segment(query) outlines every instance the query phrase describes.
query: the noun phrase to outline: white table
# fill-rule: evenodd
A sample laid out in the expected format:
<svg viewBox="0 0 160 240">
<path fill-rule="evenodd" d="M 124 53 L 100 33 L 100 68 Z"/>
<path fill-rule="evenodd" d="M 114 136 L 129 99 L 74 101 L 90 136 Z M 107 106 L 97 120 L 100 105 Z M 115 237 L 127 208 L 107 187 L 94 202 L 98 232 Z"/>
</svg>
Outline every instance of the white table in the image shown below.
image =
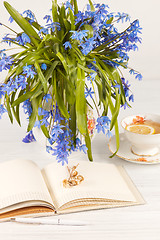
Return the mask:
<svg viewBox="0 0 160 240">
<path fill-rule="evenodd" d="M 110 162 L 123 165 L 142 194 L 147 203 L 146 205 L 137 206 L 102 210 L 90 211 L 65 215 L 61 216 L 61 218 L 74 220 L 75 219 L 89 221 L 92 225 L 81 227 L 55 226 L 45 226 L 29 225 L 13 223 L 0 223 L 0 240 L 6 240 L 10 239 L 15 240 L 23 240 L 27 239 L 31 240 L 35 239 L 39 240 L 58 239 L 93 239 L 120 239 L 124 240 L 141 239 L 149 240 L 160 239 L 160 164 L 154 165 L 143 165 L 130 163 L 116 157 L 112 159 L 107 158 L 110 154 L 107 145 L 107 141 L 103 135 L 97 135 L 93 142 L 94 161 L 103 162 Z M 16 158 L 26 158 L 36 161 L 41 168 L 52 160 L 51 156 L 39 147 L 38 143 L 26 144 L 22 143 L 21 140 L 25 134 L 25 127 L 19 128 L 17 124 L 11 125 L 6 117 L 0 121 L 0 161 L 10 160 Z M 160 82 L 157 80 L 148 80 L 141 82 L 135 81 L 132 88 L 135 95 L 135 102 L 133 105 L 133 109 L 122 110 L 120 114 L 119 120 L 128 114 L 145 112 L 154 113 L 160 113 Z"/>
</svg>

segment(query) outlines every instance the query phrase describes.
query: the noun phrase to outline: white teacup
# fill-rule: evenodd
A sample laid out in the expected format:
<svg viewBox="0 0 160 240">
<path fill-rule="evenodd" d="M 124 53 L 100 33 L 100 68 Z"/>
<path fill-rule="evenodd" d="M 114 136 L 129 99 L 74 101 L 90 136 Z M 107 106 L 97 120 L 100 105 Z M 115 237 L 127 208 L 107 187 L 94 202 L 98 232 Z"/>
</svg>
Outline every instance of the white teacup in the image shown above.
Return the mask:
<svg viewBox="0 0 160 240">
<path fill-rule="evenodd" d="M 137 117 L 137 116 L 142 117 L 146 120 L 152 120 L 152 121 L 160 123 L 160 117 L 159 115 L 151 114 L 138 114 L 140 115 L 135 115 L 129 116 L 123 119 L 121 123 L 122 127 L 124 128 L 124 132 L 128 140 L 130 141 L 131 145 L 131 151 L 135 154 L 139 156 L 151 156 L 155 155 L 159 153 L 160 139 L 160 134 L 154 134 L 148 135 L 150 134 L 145 135 L 131 132 L 127 130 L 126 131 L 126 126 L 131 124 L 133 123 L 133 119 Z"/>
</svg>

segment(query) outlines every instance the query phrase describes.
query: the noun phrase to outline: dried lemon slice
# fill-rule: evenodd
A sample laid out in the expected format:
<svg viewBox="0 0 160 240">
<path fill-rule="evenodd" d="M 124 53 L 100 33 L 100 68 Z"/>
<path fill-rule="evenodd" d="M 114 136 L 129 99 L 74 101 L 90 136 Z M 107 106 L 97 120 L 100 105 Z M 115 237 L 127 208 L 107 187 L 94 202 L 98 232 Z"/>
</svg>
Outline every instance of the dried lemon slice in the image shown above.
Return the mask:
<svg viewBox="0 0 160 240">
<path fill-rule="evenodd" d="M 146 135 L 150 134 L 150 135 L 155 133 L 155 129 L 153 127 L 146 125 L 139 124 L 135 125 L 129 125 L 126 127 L 126 131 L 127 130 L 134 133 L 142 134 Z"/>
</svg>

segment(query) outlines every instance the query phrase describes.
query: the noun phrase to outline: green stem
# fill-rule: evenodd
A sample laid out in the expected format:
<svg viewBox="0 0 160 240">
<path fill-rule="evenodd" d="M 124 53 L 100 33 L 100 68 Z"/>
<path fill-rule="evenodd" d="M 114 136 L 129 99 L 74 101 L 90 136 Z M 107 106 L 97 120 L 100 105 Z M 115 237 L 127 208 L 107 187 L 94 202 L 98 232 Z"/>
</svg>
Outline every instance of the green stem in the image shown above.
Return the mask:
<svg viewBox="0 0 160 240">
<path fill-rule="evenodd" d="M 0 25 L 4 26 L 5 27 L 13 32 L 17 35 L 18 35 L 18 33 L 6 25 L 2 23 L 0 23 Z"/>
</svg>

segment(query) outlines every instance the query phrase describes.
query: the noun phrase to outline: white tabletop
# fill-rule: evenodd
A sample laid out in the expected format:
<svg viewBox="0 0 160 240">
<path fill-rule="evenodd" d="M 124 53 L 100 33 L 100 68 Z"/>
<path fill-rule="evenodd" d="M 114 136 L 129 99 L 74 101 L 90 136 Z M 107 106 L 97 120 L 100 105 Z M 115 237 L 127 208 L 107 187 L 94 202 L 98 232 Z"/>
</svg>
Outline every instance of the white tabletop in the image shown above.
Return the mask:
<svg viewBox="0 0 160 240">
<path fill-rule="evenodd" d="M 12 239 L 19 240 L 23 240 L 27 239 L 31 240 L 35 239 L 39 240 L 58 239 L 108 239 L 110 240 L 115 239 L 129 240 L 136 239 L 147 240 L 160 239 L 160 164 L 152 165 L 143 165 L 127 162 L 117 157 L 110 159 L 110 153 L 107 145 L 107 141 L 103 135 L 97 135 L 93 141 L 92 145 L 94 156 L 94 161 L 103 162 L 110 162 L 123 165 L 143 196 L 147 203 L 144 205 L 129 207 L 90 211 L 71 214 L 61 215 L 59 218 L 77 220 L 84 220 L 90 222 L 91 225 L 81 227 L 29 225 L 13 223 L 0 223 L 0 239 L 5 240 Z M 38 143 L 25 144 L 20 141 L 25 136 L 25 130 L 24 126 L 20 128 L 17 124 L 11 125 L 6 117 L 0 120 L 0 162 L 17 158 L 32 159 L 41 167 L 53 161 L 52 157 L 41 148 Z M 148 80 L 141 82 L 134 81 L 133 86 L 133 91 L 135 94 L 135 102 L 132 109 L 121 110 L 119 121 L 126 115 L 136 113 L 144 113 L 144 112 L 160 114 L 160 81 L 156 80 Z"/>
</svg>

